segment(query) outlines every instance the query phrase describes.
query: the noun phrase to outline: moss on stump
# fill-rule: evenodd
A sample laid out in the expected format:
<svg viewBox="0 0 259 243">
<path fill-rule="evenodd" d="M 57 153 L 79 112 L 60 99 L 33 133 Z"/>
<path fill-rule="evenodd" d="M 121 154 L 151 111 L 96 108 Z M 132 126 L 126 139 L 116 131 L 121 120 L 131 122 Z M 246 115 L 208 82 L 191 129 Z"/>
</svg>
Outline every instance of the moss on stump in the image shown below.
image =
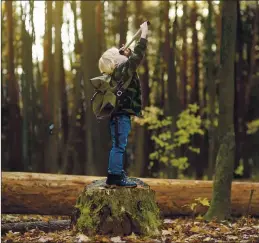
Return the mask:
<svg viewBox="0 0 259 243">
<path fill-rule="evenodd" d="M 158 234 L 161 223 L 159 209 L 155 201 L 155 193 L 147 184 L 136 178 L 131 178 L 131 180 L 137 183 L 138 187 L 134 188 L 123 188 L 109 189 L 105 188 L 105 179 L 95 181 L 87 186 L 79 196 L 72 214 L 71 223 L 74 229 L 89 235 L 97 234 L 128 235 L 132 233 L 149 236 Z"/>
</svg>

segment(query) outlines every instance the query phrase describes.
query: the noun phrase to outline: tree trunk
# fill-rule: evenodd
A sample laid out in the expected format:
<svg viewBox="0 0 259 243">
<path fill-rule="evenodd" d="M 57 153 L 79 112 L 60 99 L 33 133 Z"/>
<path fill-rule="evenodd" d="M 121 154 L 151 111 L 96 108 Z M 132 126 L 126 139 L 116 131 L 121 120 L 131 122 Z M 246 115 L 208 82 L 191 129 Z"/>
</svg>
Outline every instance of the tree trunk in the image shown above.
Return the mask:
<svg viewBox="0 0 259 243">
<path fill-rule="evenodd" d="M 62 60 L 60 54 L 62 50 L 61 32 L 62 22 L 62 18 L 63 2 L 58 0 L 55 4 L 55 16 L 54 20 L 55 26 L 55 44 L 54 63 L 55 69 L 54 74 L 52 92 L 53 96 L 51 106 L 53 107 L 52 112 L 52 120 L 54 128 L 53 130 L 53 134 L 50 134 L 48 144 L 48 153 L 47 157 L 49 162 L 46 166 L 46 171 L 54 173 L 58 171 L 58 164 L 60 147 L 60 134 L 62 134 L 62 130 L 60 129 L 61 115 L 60 111 L 61 107 L 61 97 L 60 90 L 62 75 L 61 70 Z"/>
<path fill-rule="evenodd" d="M 59 67 L 57 68 L 60 68 L 60 83 L 61 101 L 61 114 L 63 137 L 63 143 L 66 143 L 68 136 L 68 101 L 67 94 L 66 81 L 64 65 L 63 52 L 63 48 L 61 48 L 60 51 L 60 58 L 61 62 Z"/>
<path fill-rule="evenodd" d="M 95 17 L 96 16 L 95 9 L 98 2 L 96 1 L 81 1 L 81 7 L 83 39 L 84 44 L 83 47 L 83 70 L 84 78 L 85 112 L 85 139 L 86 143 L 85 154 L 86 158 L 85 169 L 85 174 L 90 175 L 97 175 L 106 167 L 102 166 L 105 162 L 99 160 L 100 156 L 100 137 L 96 119 L 93 114 L 90 101 L 91 97 L 93 93 L 93 88 L 89 81 L 93 77 L 99 75 L 98 66 L 98 50 Z"/>
<path fill-rule="evenodd" d="M 230 211 L 231 203 L 231 185 L 233 176 L 234 164 L 234 156 L 235 140 L 233 114 L 234 107 L 234 73 L 235 51 L 236 30 L 237 10 L 237 1 L 224 1 L 222 8 L 222 28 L 221 51 L 221 71 L 219 101 L 219 129 L 220 147 L 217 156 L 216 169 L 213 187 L 213 192 L 212 201 L 209 209 L 205 216 L 206 219 L 210 220 L 215 217 L 219 220 L 222 220 L 229 217 L 231 210 Z"/>
<path fill-rule="evenodd" d="M 57 175 L 51 174 L 2 172 L 2 213 L 24 213 L 39 214 L 70 215 L 77 198 L 84 188 L 95 180 L 104 179 L 103 177 L 82 176 L 68 175 Z M 152 190 L 156 191 L 156 200 L 164 216 L 177 215 L 189 215 L 193 214 L 192 210 L 187 206 L 193 203 L 198 197 L 211 199 L 212 187 L 212 181 L 184 180 L 141 178 L 143 182 L 148 184 Z M 248 182 L 232 182 L 232 215 L 242 215 L 247 212 L 251 190 L 255 190 L 251 202 L 250 215 L 259 216 L 259 184 Z M 206 212 L 207 207 L 197 207 L 196 214 Z"/>
<path fill-rule="evenodd" d="M 105 179 L 101 179 L 93 182 L 85 187 L 78 197 L 71 218 L 71 225 L 77 230 L 89 235 L 103 234 L 130 235 L 133 233 L 144 235 L 155 235 L 159 232 L 157 228 L 161 225 L 160 214 L 158 207 L 155 201 L 155 193 L 149 186 L 138 179 L 132 179 L 138 184 L 138 188 L 125 188 L 105 189 Z"/>
<path fill-rule="evenodd" d="M 9 145 L 9 167 L 11 171 L 23 171 L 21 143 L 22 141 L 21 134 L 21 118 L 19 104 L 19 90 L 15 75 L 14 58 L 14 43 L 13 32 L 14 28 L 13 19 L 13 10 L 12 1 L 6 1 L 7 21 L 7 46 L 8 56 L 7 67 L 8 75 L 7 73 L 8 87 L 8 101 L 9 123 L 8 135 Z"/>
<path fill-rule="evenodd" d="M 121 4 L 119 15 L 120 15 L 119 28 L 120 39 L 119 46 L 120 47 L 123 45 L 121 44 L 126 44 L 126 39 L 127 35 L 128 25 L 127 8 L 127 0 L 125 0 L 119 3 Z"/>
<path fill-rule="evenodd" d="M 184 13 L 182 21 L 182 31 L 181 35 L 183 43 L 182 46 L 182 57 L 181 62 L 180 81 L 180 88 L 182 108 L 185 109 L 187 106 L 187 85 L 188 81 L 187 70 L 188 65 L 187 64 L 188 57 L 187 50 L 187 19 L 186 21 L 187 15 L 187 4 L 186 2 L 182 2 L 183 6 L 183 13 Z"/>
<path fill-rule="evenodd" d="M 258 0 L 256 3 L 255 14 L 252 29 L 253 27 L 252 34 L 252 40 L 250 52 L 249 68 L 248 72 L 247 83 L 245 91 L 245 122 L 249 121 L 248 118 L 249 107 L 251 96 L 251 90 L 254 85 L 255 76 L 257 72 L 256 67 L 256 59 L 257 57 L 256 52 L 257 48 L 256 47 L 258 43 L 259 37 L 258 38 L 259 9 L 259 5 Z M 249 157 L 248 155 L 249 145 L 247 141 L 247 137 L 246 133 L 247 133 L 246 125 L 244 123 L 244 132 L 245 144 L 243 149 L 244 165 L 243 178 L 250 178 L 251 174 L 251 167 L 249 163 Z"/>
<path fill-rule="evenodd" d="M 197 9 L 197 5 L 195 1 L 193 1 L 193 3 L 191 13 L 191 17 L 192 39 L 192 63 L 191 61 L 192 68 L 191 66 L 192 73 L 190 82 L 191 90 L 190 99 L 190 103 L 196 103 L 199 107 L 199 113 L 201 116 L 201 111 L 202 109 L 200 101 L 199 89 L 200 79 L 200 72 L 199 65 L 200 61 L 199 52 L 199 48 L 198 33 L 196 27 L 196 23 L 198 19 Z M 191 166 L 195 171 L 196 175 L 196 179 L 202 179 L 204 171 L 204 158 L 202 158 L 201 153 L 201 151 L 198 155 L 198 153 L 190 152 L 190 162 Z M 198 134 L 195 134 L 192 139 L 191 143 L 193 148 L 194 147 L 200 147 L 202 151 L 202 148 L 204 138 L 204 137 Z"/>
<path fill-rule="evenodd" d="M 137 124 L 136 125 L 134 133 L 135 139 L 135 144 L 136 148 L 134 152 L 134 162 L 133 175 L 140 177 L 146 177 L 149 173 L 148 168 L 149 164 L 150 144 L 150 132 L 146 126 L 141 126 Z M 150 89 L 149 86 L 149 68 L 146 54 L 143 61 L 144 73 L 140 73 L 140 78 L 142 102 L 142 109 L 150 105 L 149 98 Z M 139 27 L 142 23 L 141 13 L 143 15 L 143 1 L 135 1 L 135 9 L 136 13 L 135 22 L 135 29 L 139 29 Z"/>
<path fill-rule="evenodd" d="M 31 91 L 30 86 L 33 85 L 33 71 L 32 50 L 32 46 L 33 42 L 32 38 L 25 28 L 25 22 L 26 21 L 22 20 L 22 63 L 23 73 L 21 78 L 22 82 L 22 87 L 23 109 L 23 141 L 22 145 L 23 149 L 23 162 L 25 171 L 29 171 L 29 167 L 31 159 L 30 152 L 32 149 L 32 136 L 33 138 L 32 130 L 34 129 L 30 129 L 32 120 L 32 105 L 30 97 L 31 97 Z"/>
<path fill-rule="evenodd" d="M 244 69 L 243 50 L 244 44 L 242 19 L 241 14 L 240 3 L 238 0 L 237 11 L 237 20 L 236 45 L 237 59 L 235 65 L 235 96 L 234 111 L 235 133 L 236 137 L 235 158 L 235 163 L 234 168 L 236 169 L 239 165 L 242 159 L 245 164 L 247 159 L 244 155 L 248 153 L 244 148 L 246 138 L 245 109 L 246 111 L 245 96 L 245 80 Z"/>
<path fill-rule="evenodd" d="M 50 125 L 53 121 L 53 114 L 54 92 L 53 71 L 53 67 L 52 42 L 52 34 L 53 18 L 52 14 L 53 10 L 52 5 L 53 2 L 51 0 L 46 2 L 46 18 L 47 23 L 45 32 L 44 45 L 44 50 L 43 73 L 43 83 L 42 87 L 43 91 L 43 118 L 41 124 L 43 128 L 42 134 L 44 149 L 44 166 L 41 168 L 46 172 L 50 172 L 51 165 L 52 161 L 51 156 L 52 150 L 53 137 L 48 131 Z"/>
<path fill-rule="evenodd" d="M 96 132 L 100 132 L 98 134 L 99 138 L 99 147 L 95 146 L 95 156 L 99 156 L 98 158 L 98 162 L 100 163 L 98 171 L 96 175 L 103 176 L 107 174 L 107 166 L 109 158 L 109 151 L 111 143 L 110 139 L 109 128 L 109 120 L 105 120 L 100 123 L 96 122 L 96 120 L 95 119 Z M 96 26 L 97 42 L 98 43 L 97 50 L 97 58 L 99 58 L 105 50 L 104 48 L 106 47 L 106 42 L 104 34 L 105 25 L 104 20 L 104 3 L 103 1 L 99 1 L 97 2 L 96 11 L 96 21 L 95 21 L 97 28 Z M 127 28 L 127 24 L 128 22 L 126 18 L 125 29 L 126 29 L 125 36 L 125 42 L 126 40 Z M 99 148 L 102 148 L 103 153 L 99 153 Z M 98 62 L 94 65 L 98 66 Z M 126 2 L 125 4 L 123 0 L 123 3 L 125 6 Z"/>
<path fill-rule="evenodd" d="M 165 116 L 172 116 L 172 124 L 170 128 L 171 130 L 171 142 L 173 143 L 174 138 L 174 134 L 177 128 L 176 125 L 177 118 L 180 112 L 180 100 L 178 94 L 177 82 L 176 69 L 175 61 L 176 57 L 176 45 L 178 26 L 178 19 L 177 14 L 178 4 L 176 0 L 175 7 L 175 18 L 172 27 L 172 33 L 170 33 L 170 21 L 169 17 L 170 5 L 170 1 L 166 1 L 166 11 L 165 9 L 166 17 L 166 32 L 165 51 L 166 55 L 165 56 L 165 62 L 167 66 L 168 78 L 167 83 L 167 87 L 166 92 L 167 92 L 165 104 Z M 167 170 L 169 170 L 167 174 L 168 178 L 177 178 L 177 169 L 169 164 Z M 176 155 L 178 152 L 176 148 Z"/>
<path fill-rule="evenodd" d="M 209 99 L 208 106 L 209 108 L 208 115 L 210 123 L 209 122 L 208 133 L 209 146 L 208 157 L 208 178 L 211 179 L 213 175 L 214 171 L 216 155 L 216 129 L 215 124 L 216 114 L 215 110 L 216 110 L 215 104 L 216 106 L 216 85 L 215 78 L 213 75 L 213 53 L 211 47 L 213 42 L 212 27 L 213 9 L 212 2 L 208 0 L 208 10 L 209 10 L 207 23 L 206 34 L 206 56 L 205 54 L 206 60 L 206 75 L 208 91 L 208 95 Z"/>
</svg>

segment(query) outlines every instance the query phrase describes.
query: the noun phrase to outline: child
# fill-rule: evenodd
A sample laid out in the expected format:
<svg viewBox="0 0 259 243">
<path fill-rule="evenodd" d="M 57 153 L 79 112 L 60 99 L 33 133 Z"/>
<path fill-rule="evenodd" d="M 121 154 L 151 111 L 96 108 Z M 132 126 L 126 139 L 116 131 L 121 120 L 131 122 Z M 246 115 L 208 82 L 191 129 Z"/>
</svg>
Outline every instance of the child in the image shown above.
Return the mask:
<svg viewBox="0 0 259 243">
<path fill-rule="evenodd" d="M 114 187 L 118 186 L 125 187 L 135 187 L 138 185 L 127 178 L 123 169 L 123 157 L 127 143 L 128 136 L 131 129 L 131 123 L 130 116 L 133 115 L 139 116 L 141 109 L 141 91 L 140 82 L 136 70 L 144 56 L 146 50 L 148 27 L 147 22 L 144 22 L 141 26 L 141 37 L 134 49 L 133 53 L 128 49 L 124 50 L 124 55 L 119 54 L 119 50 L 114 47 L 107 50 L 102 56 L 99 61 L 99 68 L 102 73 L 110 74 L 112 77 L 112 85 L 115 86 L 121 79 L 125 82 L 130 79 L 131 79 L 130 83 L 127 89 L 123 91 L 122 95 L 118 99 L 116 109 L 112 114 L 110 121 L 110 128 L 112 140 L 112 148 L 110 152 L 108 168 L 108 174 L 106 182 L 106 187 Z"/>
</svg>

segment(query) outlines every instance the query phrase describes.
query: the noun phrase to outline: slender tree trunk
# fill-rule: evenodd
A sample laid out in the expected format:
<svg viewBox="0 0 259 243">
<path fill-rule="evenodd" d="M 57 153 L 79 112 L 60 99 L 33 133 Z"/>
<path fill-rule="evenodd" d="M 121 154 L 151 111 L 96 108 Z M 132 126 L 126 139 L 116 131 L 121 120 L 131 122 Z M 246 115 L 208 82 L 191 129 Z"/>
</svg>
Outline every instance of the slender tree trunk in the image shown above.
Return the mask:
<svg viewBox="0 0 259 243">
<path fill-rule="evenodd" d="M 158 50 L 157 53 L 155 65 L 154 70 L 154 74 L 152 77 L 152 87 L 153 99 L 151 99 L 151 105 L 158 106 L 161 110 L 163 107 L 161 103 L 160 95 L 162 88 L 160 87 L 164 84 L 161 80 L 162 66 L 162 62 L 161 57 L 163 53 L 162 50 L 163 52 L 162 46 L 163 48 L 162 38 L 159 38 Z M 153 163 L 154 163 L 152 167 L 151 166 L 150 174 L 155 177 L 157 177 L 161 168 L 161 164 L 158 160 L 154 160 Z M 160 24 L 163 25 L 164 16 L 163 11 L 162 5 L 159 5 L 160 11 L 159 9 Z M 154 151 L 156 148 L 154 140 L 153 142 L 152 140 L 150 148 L 151 146 L 150 151 Z M 163 34 L 162 27 L 158 29 L 157 37 L 158 36 L 162 36 Z"/>
<path fill-rule="evenodd" d="M 215 217 L 219 220 L 222 220 L 230 216 L 231 196 L 231 189 L 234 166 L 234 156 L 235 140 L 233 116 L 234 106 L 234 73 L 235 51 L 236 30 L 237 12 L 237 1 L 223 1 L 222 10 L 222 28 L 221 51 L 221 69 L 219 103 L 219 130 L 220 146 L 217 157 L 215 177 L 213 185 L 213 192 L 211 204 L 209 209 L 205 216 L 206 219 L 210 220 Z"/>
<path fill-rule="evenodd" d="M 246 89 L 245 90 L 245 121 L 248 121 L 248 113 L 250 101 L 251 94 L 251 90 L 254 85 L 254 82 L 255 78 L 253 77 L 256 72 L 256 46 L 259 38 L 258 37 L 259 8 L 259 4 L 257 0 L 256 4 L 255 15 L 253 23 L 252 40 L 252 42 L 250 52 L 250 59 L 249 66 Z M 248 155 L 249 145 L 247 141 L 247 134 L 246 136 L 247 130 L 245 125 L 245 123 L 243 127 L 244 133 L 244 137 L 245 141 L 244 142 L 243 155 L 244 167 L 243 178 L 250 178 L 251 174 L 251 167 L 248 160 Z"/>
<path fill-rule="evenodd" d="M 41 124 L 43 130 L 42 135 L 44 146 L 44 166 L 41 167 L 44 169 L 44 172 L 50 172 L 51 162 L 52 164 L 51 153 L 52 153 L 51 149 L 53 137 L 51 135 L 48 131 L 50 125 L 53 121 L 54 86 L 53 77 L 53 67 L 52 42 L 52 32 L 53 18 L 52 14 L 53 10 L 52 5 L 53 2 L 51 0 L 46 2 L 46 26 L 44 41 L 44 50 L 43 73 L 43 82 L 42 86 L 43 94 L 43 118 Z"/>
<path fill-rule="evenodd" d="M 23 144 L 22 142 L 23 150 L 23 157 L 24 171 L 28 171 L 30 163 L 31 157 L 29 153 L 32 147 L 32 138 L 33 136 L 31 127 L 32 113 L 32 105 L 30 97 L 31 97 L 31 92 L 30 86 L 33 85 L 34 80 L 33 73 L 32 50 L 32 46 L 33 42 L 32 38 L 25 28 L 25 22 L 26 21 L 22 20 L 22 65 L 23 69 L 22 82 L 22 86 L 23 108 Z"/>
<path fill-rule="evenodd" d="M 188 56 L 187 51 L 187 19 L 186 21 L 187 15 L 187 7 L 186 2 L 182 2 L 183 6 L 183 10 L 184 16 L 182 20 L 182 42 L 183 40 L 182 49 L 181 70 L 180 78 L 181 78 L 180 82 L 181 100 L 182 106 L 184 110 L 187 106 L 187 85 L 188 81 L 187 72 L 187 60 Z"/>
<path fill-rule="evenodd" d="M 191 17 L 192 39 L 192 66 L 191 71 L 192 69 L 191 81 L 190 79 L 191 84 L 190 85 L 192 89 L 191 92 L 190 99 L 190 103 L 196 103 L 199 107 L 200 114 L 201 116 L 201 111 L 202 107 L 201 107 L 199 91 L 200 78 L 200 74 L 199 63 L 200 63 L 199 48 L 198 35 L 196 27 L 196 23 L 198 19 L 197 9 L 197 5 L 195 1 L 193 1 L 193 3 L 191 13 Z M 190 162 L 196 173 L 196 179 L 202 179 L 204 171 L 204 161 L 201 155 L 201 153 L 197 154 L 198 153 L 191 152 L 190 155 Z M 200 147 L 202 151 L 203 140 L 204 140 L 203 136 L 197 134 L 193 136 L 192 142 L 192 146 L 195 147 Z"/>
<path fill-rule="evenodd" d="M 120 40 L 119 45 L 121 48 L 122 44 L 126 44 L 126 40 L 128 27 L 128 23 L 127 10 L 127 0 L 125 0 L 121 2 L 120 13 L 119 12 L 120 16 L 119 26 Z"/>
<path fill-rule="evenodd" d="M 175 7 L 175 18 L 172 26 L 173 30 L 171 35 L 170 32 L 170 22 L 169 18 L 170 2 L 166 0 L 166 21 L 167 25 L 166 44 L 168 54 L 166 62 L 167 64 L 168 77 L 167 86 L 167 96 L 165 108 L 165 114 L 172 117 L 171 134 L 171 138 L 172 136 L 171 142 L 173 143 L 174 138 L 174 134 L 177 128 L 176 124 L 177 118 L 180 112 L 180 100 L 178 95 L 177 80 L 175 60 L 176 60 L 176 45 L 178 26 L 178 18 L 177 14 L 178 4 L 176 0 Z M 168 174 L 168 178 L 177 178 L 177 169 L 169 165 L 170 170 Z M 176 155 L 180 152 L 176 149 Z"/>
<path fill-rule="evenodd" d="M 62 62 L 60 53 L 62 48 L 61 36 L 62 16 L 63 2 L 58 0 L 55 4 L 55 16 L 54 20 L 55 26 L 55 44 L 54 65 L 56 68 L 54 72 L 54 82 L 52 87 L 53 91 L 52 115 L 54 128 L 53 133 L 49 137 L 49 161 L 51 161 L 47 170 L 53 173 L 57 173 L 58 169 L 59 155 L 60 147 L 59 149 L 60 143 L 60 133 L 62 134 L 60 127 L 61 119 L 60 108 L 61 110 L 60 94 L 60 90 L 61 80 L 62 76 L 61 69 Z"/>
<path fill-rule="evenodd" d="M 98 175 L 103 166 L 98 167 L 102 162 L 103 165 L 104 161 L 99 161 L 100 147 L 100 139 L 98 133 L 98 128 L 95 126 L 97 121 L 93 114 L 91 107 L 90 100 L 91 96 L 93 93 L 93 89 L 89 81 L 93 77 L 99 75 L 98 66 L 98 52 L 97 37 L 95 25 L 95 9 L 98 2 L 96 1 L 81 1 L 81 7 L 83 39 L 84 43 L 83 48 L 83 63 L 84 83 L 85 105 L 85 129 L 86 149 L 85 147 L 86 158 L 85 173 L 88 175 Z"/>
<path fill-rule="evenodd" d="M 144 177 L 149 175 L 148 167 L 149 165 L 149 158 L 151 142 L 150 137 L 150 132 L 146 126 L 140 126 L 136 124 L 135 133 L 136 139 L 135 137 L 136 145 L 134 160 L 134 175 L 138 177 Z M 149 106 L 149 95 L 150 91 L 149 84 L 149 68 L 147 58 L 147 54 L 143 61 L 144 73 L 140 75 L 141 90 L 142 96 L 142 109 L 145 109 L 145 107 Z M 135 1 L 136 16 L 135 21 L 135 27 L 137 30 L 142 23 L 141 14 L 143 14 L 143 1 Z"/>
<path fill-rule="evenodd" d="M 61 81 L 60 79 L 61 101 L 61 114 L 62 124 L 63 138 L 63 142 L 66 143 L 68 135 L 68 102 L 66 85 L 66 81 L 64 65 L 63 52 L 62 48 L 61 47 L 60 54 L 60 58 L 61 62 L 60 65 Z"/>
<path fill-rule="evenodd" d="M 7 47 L 8 53 L 7 70 L 8 72 L 7 76 L 8 84 L 8 107 L 9 113 L 9 142 L 10 140 L 9 147 L 9 156 L 10 160 L 9 165 L 11 171 L 23 171 L 21 143 L 22 141 L 21 134 L 21 118 L 19 104 L 19 91 L 18 84 L 16 80 L 14 68 L 14 43 L 13 32 L 14 28 L 13 19 L 13 10 L 12 1 L 6 1 L 7 17 Z"/>
<path fill-rule="evenodd" d="M 244 46 L 242 19 L 241 17 L 240 2 L 238 2 L 237 9 L 237 33 L 236 31 L 237 37 L 236 49 L 237 55 L 237 60 L 235 64 L 235 95 L 234 114 L 236 142 L 235 157 L 235 169 L 237 168 L 242 158 L 245 159 L 244 156 L 245 152 L 244 148 L 245 136 L 246 138 L 245 129 L 245 101 L 245 85 L 243 71 L 244 66 L 243 63 L 243 44 Z"/>
<path fill-rule="evenodd" d="M 106 165 L 108 164 L 109 154 L 110 145 L 111 145 L 109 130 L 109 122 L 110 121 L 106 120 L 99 123 L 96 122 L 96 129 L 97 133 L 99 130 L 99 147 L 102 148 L 103 153 L 99 153 L 98 149 L 99 148 L 95 147 L 95 154 L 99 156 L 98 160 L 100 164 L 98 171 L 98 175 L 102 175 L 103 176 L 107 174 L 107 169 Z M 106 44 L 104 33 L 104 5 L 103 1 L 98 1 L 96 7 L 96 19 L 95 23 L 97 32 L 96 31 L 98 47 L 97 48 L 97 58 L 99 58 L 105 50 Z M 128 22 L 127 17 L 125 20 L 125 24 L 124 29 L 125 33 L 123 32 L 119 33 L 121 38 L 121 35 L 125 35 L 125 41 L 126 43 L 127 26 Z M 126 1 L 123 3 L 125 10 L 123 10 L 125 14 L 125 17 L 127 14 L 127 6 Z M 97 62 L 95 65 L 97 66 Z"/>
<path fill-rule="evenodd" d="M 75 51 L 76 59 L 74 63 L 72 63 L 72 69 L 76 70 L 76 74 L 74 78 L 73 97 L 73 105 L 69 122 L 68 137 L 64 147 L 64 151 L 62 155 L 62 169 L 63 173 L 68 174 L 84 174 L 84 164 L 81 162 L 84 161 L 84 136 L 82 136 L 83 131 L 82 130 L 82 126 L 79 125 L 79 120 L 78 118 L 82 119 L 82 114 L 83 112 L 81 108 L 81 104 L 83 103 L 81 92 L 81 82 L 83 77 L 82 69 L 80 64 L 82 53 L 82 46 L 79 38 L 77 25 L 76 23 L 78 19 L 76 12 L 77 7 L 76 2 L 71 2 L 71 7 L 74 17 L 75 39 Z M 77 140 L 80 143 L 76 143 Z"/>
<path fill-rule="evenodd" d="M 216 88 L 215 77 L 213 77 L 213 53 L 211 48 L 213 42 L 212 27 L 213 9 L 212 2 L 208 0 L 208 10 L 209 10 L 206 30 L 206 50 L 207 50 L 205 54 L 206 62 L 206 75 L 208 87 L 208 95 L 209 99 L 208 104 L 209 110 L 208 115 L 209 119 L 208 136 L 209 141 L 208 164 L 208 178 L 211 179 L 213 175 L 214 171 L 216 155 L 216 143 L 215 145 L 216 139 L 216 128 L 214 122 L 215 124 L 216 114 L 215 112 L 216 108 L 215 106 L 216 102 Z"/>
<path fill-rule="evenodd" d="M 192 69 L 191 88 L 192 88 L 191 95 L 191 102 L 189 103 L 195 103 L 198 105 L 200 105 L 199 98 L 199 72 L 200 74 L 199 65 L 199 56 L 198 35 L 196 27 L 197 17 L 198 19 L 197 12 L 197 5 L 195 1 L 193 1 L 193 3 L 191 15 L 191 19 L 192 37 Z"/>
</svg>

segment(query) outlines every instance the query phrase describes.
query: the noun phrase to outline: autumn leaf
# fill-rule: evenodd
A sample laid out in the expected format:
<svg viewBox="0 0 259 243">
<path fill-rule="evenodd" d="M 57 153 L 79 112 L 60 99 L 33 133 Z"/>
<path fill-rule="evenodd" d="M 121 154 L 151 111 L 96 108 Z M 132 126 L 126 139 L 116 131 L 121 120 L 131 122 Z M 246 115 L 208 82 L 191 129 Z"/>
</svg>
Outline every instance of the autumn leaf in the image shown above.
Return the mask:
<svg viewBox="0 0 259 243">
<path fill-rule="evenodd" d="M 170 228 L 167 230 L 162 230 L 162 234 L 163 236 L 168 235 L 172 235 L 172 229 Z"/>
<path fill-rule="evenodd" d="M 83 234 L 79 234 L 76 238 L 77 239 L 77 243 L 89 242 L 90 241 L 89 237 Z"/>
<path fill-rule="evenodd" d="M 40 237 L 38 240 L 38 242 L 43 243 L 52 242 L 53 238 L 51 237 Z"/>
<path fill-rule="evenodd" d="M 122 241 L 120 236 L 116 236 L 118 237 L 112 237 L 111 240 L 112 242 L 117 243 L 124 243 L 127 241 Z"/>
</svg>

